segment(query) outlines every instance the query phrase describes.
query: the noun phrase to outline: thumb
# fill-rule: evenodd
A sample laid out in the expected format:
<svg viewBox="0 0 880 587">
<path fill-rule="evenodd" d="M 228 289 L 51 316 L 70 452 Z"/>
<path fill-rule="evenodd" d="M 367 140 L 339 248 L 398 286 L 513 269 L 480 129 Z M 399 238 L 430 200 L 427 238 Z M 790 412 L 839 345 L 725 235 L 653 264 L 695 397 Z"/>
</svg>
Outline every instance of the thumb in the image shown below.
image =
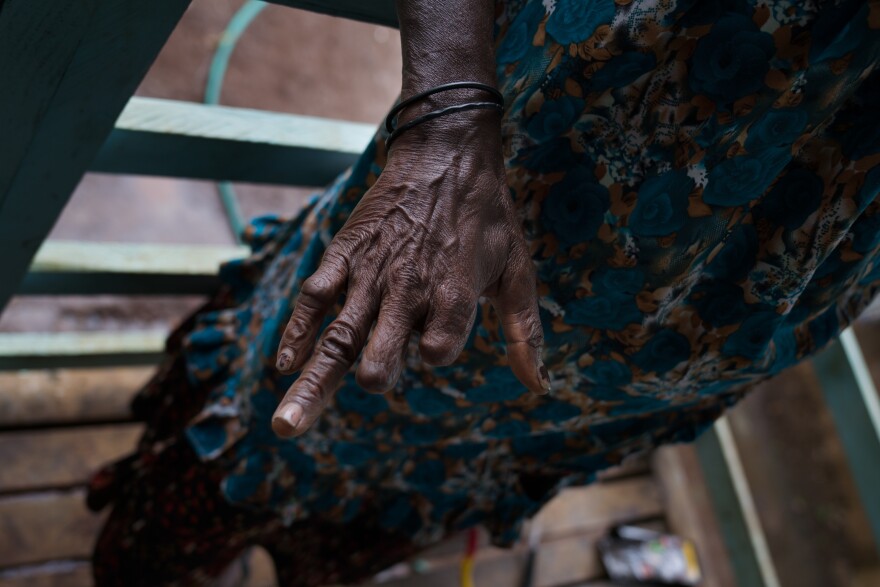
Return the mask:
<svg viewBox="0 0 880 587">
<path fill-rule="evenodd" d="M 509 364 L 514 374 L 528 389 L 537 394 L 544 394 L 550 391 L 550 381 L 548 372 L 542 360 L 543 342 L 543 330 L 539 315 L 536 285 L 536 277 L 534 267 L 527 254 L 523 253 L 512 255 L 504 272 L 496 285 L 495 294 L 491 299 L 493 305 L 501 317 Z"/>
</svg>

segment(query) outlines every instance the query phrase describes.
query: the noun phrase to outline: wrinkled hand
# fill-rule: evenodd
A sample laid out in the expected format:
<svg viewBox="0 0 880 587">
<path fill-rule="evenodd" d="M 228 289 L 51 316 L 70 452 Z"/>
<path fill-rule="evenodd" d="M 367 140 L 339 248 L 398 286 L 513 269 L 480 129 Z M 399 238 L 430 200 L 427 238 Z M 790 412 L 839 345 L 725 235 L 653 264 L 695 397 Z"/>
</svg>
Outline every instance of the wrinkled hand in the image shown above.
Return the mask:
<svg viewBox="0 0 880 587">
<path fill-rule="evenodd" d="M 538 311 L 534 268 L 513 209 L 505 179 L 498 133 L 472 124 L 452 132 L 424 135 L 412 130 L 394 143 L 387 165 L 374 186 L 364 196 L 326 250 L 320 268 L 305 281 L 278 350 L 277 367 L 285 375 L 303 369 L 274 414 L 273 428 L 281 437 L 301 434 L 312 425 L 363 350 L 356 376 L 359 384 L 369 391 L 382 392 L 392 388 L 401 374 L 411 332 L 421 331 L 419 349 L 423 362 L 441 367 L 453 363 L 462 350 L 473 327 L 479 296 L 488 296 L 501 316 L 510 366 L 520 381 L 536 394 L 549 391 L 549 378 L 540 357 L 543 337 Z M 346 297 L 342 311 L 315 342 L 324 317 L 344 293 Z"/>
</svg>

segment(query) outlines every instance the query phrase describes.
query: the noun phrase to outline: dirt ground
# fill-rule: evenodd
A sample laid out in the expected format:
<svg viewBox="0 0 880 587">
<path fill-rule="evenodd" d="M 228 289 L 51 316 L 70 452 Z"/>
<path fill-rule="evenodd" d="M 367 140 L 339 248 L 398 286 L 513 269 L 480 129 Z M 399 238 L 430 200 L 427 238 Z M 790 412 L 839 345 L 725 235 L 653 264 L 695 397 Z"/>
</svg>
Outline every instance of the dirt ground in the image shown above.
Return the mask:
<svg viewBox="0 0 880 587">
<path fill-rule="evenodd" d="M 808 365 L 763 385 L 739 408 L 735 426 L 749 473 L 784 585 L 804 587 L 849 587 L 856 570 L 878 562 L 837 437 Z M 378 123 L 399 90 L 401 64 L 397 31 L 271 5 L 259 16 L 241 40 L 233 56 L 222 96 L 223 104 Z M 232 239 L 213 184 L 206 182 L 90 174 L 83 180 L 50 238 L 100 241 L 232 244 Z M 16 298 L 0 320 L 0 331 L 90 330 L 167 328 L 199 303 L 197 298 L 126 298 L 103 296 L 95 298 Z M 196 0 L 140 88 L 139 95 L 201 102 L 211 56 L 224 27 L 242 0 Z M 295 213 L 310 190 L 240 184 L 238 190 L 245 215 Z M 880 317 L 865 321 L 860 331 L 876 377 L 880 373 Z"/>
</svg>

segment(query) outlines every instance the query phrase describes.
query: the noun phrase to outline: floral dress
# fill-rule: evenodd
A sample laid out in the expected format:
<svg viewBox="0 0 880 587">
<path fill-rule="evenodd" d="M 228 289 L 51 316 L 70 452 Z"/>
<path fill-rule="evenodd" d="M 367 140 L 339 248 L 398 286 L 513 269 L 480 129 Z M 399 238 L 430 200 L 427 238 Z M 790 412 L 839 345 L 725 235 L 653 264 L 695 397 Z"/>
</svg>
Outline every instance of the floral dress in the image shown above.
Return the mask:
<svg viewBox="0 0 880 587">
<path fill-rule="evenodd" d="M 543 0 L 501 0 L 496 3 L 496 74 L 507 105 L 501 126 L 508 184 L 535 262 L 552 393 L 533 396 L 511 375 L 497 313 L 483 302 L 465 350 L 452 367 L 425 367 L 413 347 L 397 388 L 383 396 L 365 393 L 350 374 L 313 430 L 296 440 L 279 440 L 269 428 L 273 410 L 294 379 L 274 370 L 276 346 L 303 281 L 316 269 L 329 242 L 382 170 L 386 157 L 381 130 L 357 163 L 295 219 L 257 218 L 247 231 L 254 255 L 222 267 L 223 289 L 169 339 L 169 359 L 135 402 L 135 412 L 149 424 L 136 454 L 96 475 L 89 497 L 92 507 L 114 506 L 96 550 L 95 569 L 98 585 L 201 583 L 249 545 L 263 544 L 276 560 L 281 584 L 307 586 L 360 579 L 458 530 L 482 523 L 499 545 L 512 543 L 522 523 L 563 487 L 589 483 L 600 470 L 664 442 L 691 440 L 756 383 L 800 361 L 828 343 L 868 305 L 880 287 L 880 2 L 850 0 Z"/>
</svg>

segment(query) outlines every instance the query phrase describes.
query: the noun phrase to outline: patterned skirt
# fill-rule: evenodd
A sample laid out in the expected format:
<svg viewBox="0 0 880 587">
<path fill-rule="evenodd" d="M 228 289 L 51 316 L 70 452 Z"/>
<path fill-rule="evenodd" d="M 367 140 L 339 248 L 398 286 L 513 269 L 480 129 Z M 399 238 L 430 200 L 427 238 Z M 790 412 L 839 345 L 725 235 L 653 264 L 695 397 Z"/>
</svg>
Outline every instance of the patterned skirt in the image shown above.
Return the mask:
<svg viewBox="0 0 880 587">
<path fill-rule="evenodd" d="M 113 506 L 94 557 L 98 585 L 202 584 L 249 545 L 262 544 L 275 558 L 282 585 L 308 586 L 358 580 L 461 529 L 481 523 L 502 546 L 516 539 L 520 524 L 563 487 L 589 483 L 600 470 L 661 443 L 691 440 L 756 383 L 800 361 L 828 343 L 868 305 L 880 285 L 880 1 L 750 2 L 743 0 L 498 0 L 496 4 L 496 73 L 507 103 L 502 126 L 507 179 L 535 263 L 552 393 L 535 397 L 520 385 L 508 368 L 498 317 L 488 303 L 482 304 L 465 350 L 454 365 L 437 369 L 421 364 L 414 345 L 396 389 L 384 395 L 366 394 L 350 374 L 313 430 L 296 440 L 275 438 L 269 421 L 280 398 L 295 379 L 276 373 L 274 353 L 301 284 L 317 267 L 325 248 L 381 172 L 386 158 L 381 130 L 356 164 L 294 219 L 257 218 L 247 230 L 253 256 L 222 267 L 223 289 L 169 338 L 169 358 L 134 404 L 148 428 L 135 454 L 96 475 L 89 497 L 91 507 Z"/>
</svg>

